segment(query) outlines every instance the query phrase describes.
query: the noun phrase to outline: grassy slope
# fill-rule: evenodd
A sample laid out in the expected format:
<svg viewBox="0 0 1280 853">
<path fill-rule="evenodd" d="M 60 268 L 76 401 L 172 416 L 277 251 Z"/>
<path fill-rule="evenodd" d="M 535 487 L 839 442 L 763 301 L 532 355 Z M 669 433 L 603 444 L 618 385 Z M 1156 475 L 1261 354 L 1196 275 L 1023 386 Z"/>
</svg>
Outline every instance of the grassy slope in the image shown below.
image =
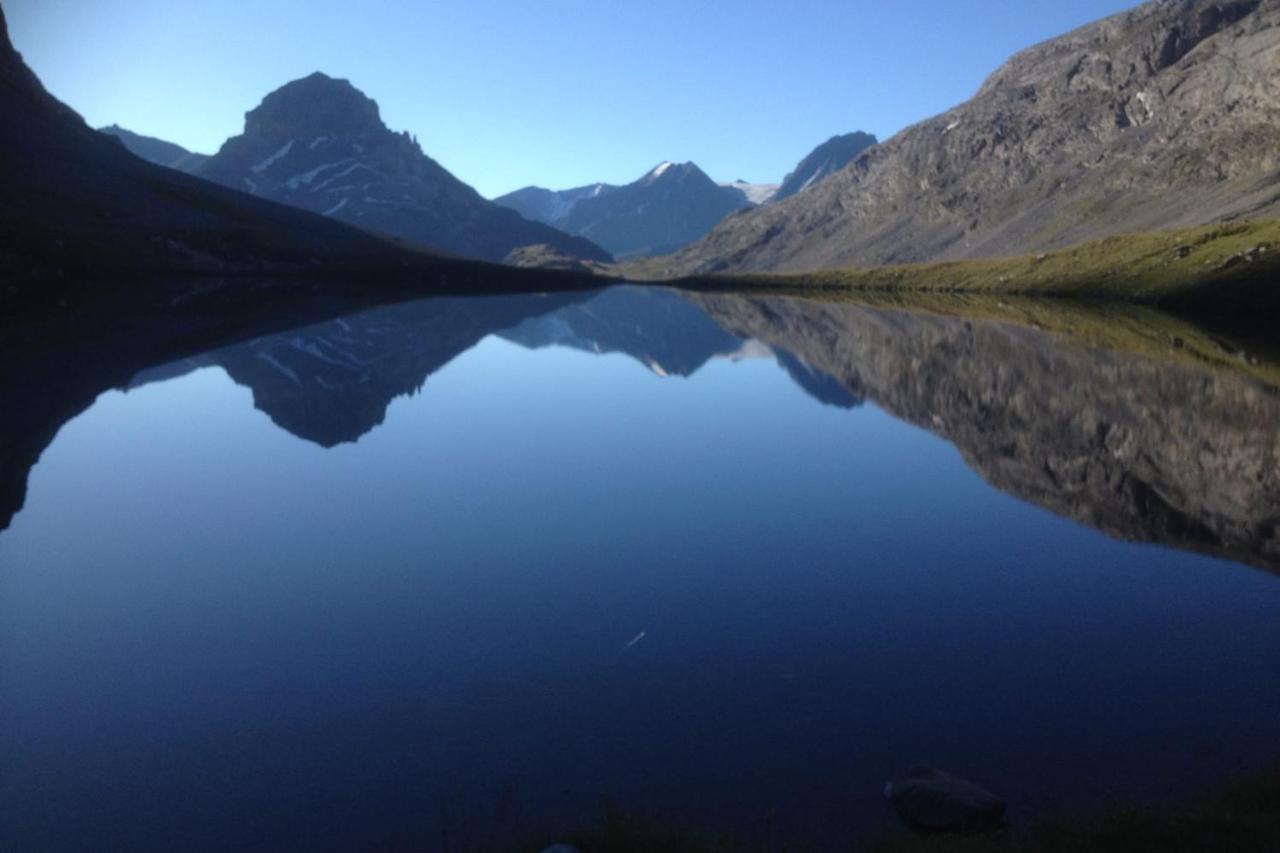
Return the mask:
<svg viewBox="0 0 1280 853">
<path fill-rule="evenodd" d="M 1219 305 L 1225 312 L 1280 307 L 1280 221 L 1264 220 L 1144 234 L 1117 236 L 1052 253 L 1007 258 L 789 274 L 720 275 L 680 279 L 668 283 L 692 289 L 750 289 L 824 291 L 911 291 L 931 293 L 972 292 L 1120 300 L 1153 304 Z M 652 268 L 640 263 L 619 271 L 644 280 Z M 1252 261 L 1243 257 L 1252 249 L 1258 249 Z"/>
</svg>

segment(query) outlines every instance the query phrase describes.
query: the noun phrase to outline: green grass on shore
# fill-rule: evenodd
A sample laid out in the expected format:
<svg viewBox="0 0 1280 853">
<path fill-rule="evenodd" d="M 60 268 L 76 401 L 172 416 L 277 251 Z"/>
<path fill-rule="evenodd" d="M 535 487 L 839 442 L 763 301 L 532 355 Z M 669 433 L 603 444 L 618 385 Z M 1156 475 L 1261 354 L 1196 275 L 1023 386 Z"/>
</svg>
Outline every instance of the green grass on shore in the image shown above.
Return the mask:
<svg viewBox="0 0 1280 853">
<path fill-rule="evenodd" d="M 1221 301 L 1227 310 L 1260 304 L 1280 305 L 1280 221 L 1264 220 L 1203 226 L 1198 228 L 1111 237 L 1055 252 L 1014 257 L 788 274 L 729 274 L 684 278 L 668 282 L 677 286 L 698 290 L 849 291 L 908 291 L 928 293 L 995 293 L 1119 300 L 1146 303 Z"/>
<path fill-rule="evenodd" d="M 871 853 L 1217 853 L 1273 853 L 1280 850 L 1280 764 L 1262 773 L 1233 783 L 1221 791 L 1191 804 L 1158 808 L 1114 807 L 1090 817 L 1046 821 L 1028 828 L 975 837 L 949 836 L 919 836 L 903 830 L 889 833 L 858 849 L 851 840 L 849 850 L 865 849 Z M 692 830 L 666 826 L 618 814 L 609 814 L 599 826 L 566 839 L 584 853 L 753 853 L 766 848 L 706 837 Z M 770 851 L 802 851 L 784 844 L 768 846 Z M 540 846 L 526 848 L 536 852 Z"/>
<path fill-rule="evenodd" d="M 1083 820 L 1046 822 L 1022 834 L 1007 833 L 983 838 L 923 838 L 903 833 L 887 837 L 871 848 L 876 853 L 1205 853 L 1216 850 L 1228 853 L 1273 853 L 1280 850 L 1280 765 L 1267 772 L 1233 784 L 1216 795 L 1180 808 L 1114 808 Z"/>
</svg>

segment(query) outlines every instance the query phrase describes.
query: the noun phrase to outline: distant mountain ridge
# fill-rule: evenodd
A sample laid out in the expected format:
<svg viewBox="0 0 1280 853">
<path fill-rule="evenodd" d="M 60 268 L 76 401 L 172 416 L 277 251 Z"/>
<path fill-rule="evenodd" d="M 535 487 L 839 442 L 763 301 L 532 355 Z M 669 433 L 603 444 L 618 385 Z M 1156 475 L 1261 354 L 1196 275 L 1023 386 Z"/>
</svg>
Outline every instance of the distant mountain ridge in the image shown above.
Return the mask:
<svg viewBox="0 0 1280 853">
<path fill-rule="evenodd" d="M 861 131 L 832 137 L 817 147 L 801 161 L 793 171 L 786 176 L 771 200 L 779 201 L 788 198 L 825 180 L 841 170 L 859 154 L 878 142 L 875 136 Z"/>
<path fill-rule="evenodd" d="M 495 203 L 513 209 L 526 218 L 553 226 L 565 217 L 578 201 L 617 189 L 615 185 L 597 183 L 586 186 L 557 191 L 535 186 L 529 186 L 496 198 Z"/>
<path fill-rule="evenodd" d="M 177 144 L 156 138 L 138 134 L 114 124 L 98 129 L 101 133 L 118 138 L 128 150 L 138 156 L 155 164 L 185 172 L 193 172 L 208 159 L 208 155 L 191 152 Z"/>
<path fill-rule="evenodd" d="M 665 271 L 672 274 L 737 270 L 800 270 L 981 257 L 1057 248 L 1114 233 L 1196 225 L 1235 217 L 1280 215 L 1280 4 L 1280 0 L 1155 0 L 1024 51 L 993 74 L 971 100 L 863 152 L 836 175 L 805 192 L 729 219 L 703 240 L 672 257 Z"/>
<path fill-rule="evenodd" d="M 741 189 L 717 184 L 694 163 L 677 164 L 665 160 L 636 181 L 623 186 L 597 184 L 561 191 L 529 187 L 495 199 L 496 203 L 539 218 L 566 232 L 590 239 L 619 257 L 642 257 L 670 252 L 706 234 L 729 214 L 753 205 Z"/>
<path fill-rule="evenodd" d="M 425 154 L 412 135 L 390 131 L 382 121 L 377 103 L 348 82 L 317 73 L 289 83 L 266 96 L 258 107 L 246 114 L 244 133 L 228 140 L 218 152 L 194 170 L 197 175 L 229 187 L 331 217 L 423 247 L 462 256 L 501 262 L 513 249 L 532 244 L 546 244 L 574 257 L 609 262 L 609 254 L 589 240 L 569 235 L 486 200 Z"/>
</svg>

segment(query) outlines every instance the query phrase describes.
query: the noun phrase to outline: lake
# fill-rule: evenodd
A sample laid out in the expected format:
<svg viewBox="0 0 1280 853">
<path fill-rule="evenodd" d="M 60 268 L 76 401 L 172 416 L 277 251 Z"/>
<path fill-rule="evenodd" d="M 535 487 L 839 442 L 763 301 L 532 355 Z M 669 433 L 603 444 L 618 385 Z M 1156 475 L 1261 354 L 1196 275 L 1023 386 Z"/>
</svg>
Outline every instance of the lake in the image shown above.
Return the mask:
<svg viewBox="0 0 1280 853">
<path fill-rule="evenodd" d="M 790 840 L 832 848 L 891 826 L 881 792 L 886 780 L 927 761 L 1007 796 L 1016 820 L 1197 795 L 1280 754 L 1280 394 L 1262 370 L 1197 363 L 1179 340 L 1157 353 L 1072 342 L 1031 326 L 835 303 L 621 287 L 594 293 L 424 300 L 258 337 L 64 389 L 34 367 L 12 419 L 49 413 L 6 434 L 0 568 L 0 848 L 7 850 L 494 850 L 566 834 L 616 808 L 767 844 Z"/>
</svg>

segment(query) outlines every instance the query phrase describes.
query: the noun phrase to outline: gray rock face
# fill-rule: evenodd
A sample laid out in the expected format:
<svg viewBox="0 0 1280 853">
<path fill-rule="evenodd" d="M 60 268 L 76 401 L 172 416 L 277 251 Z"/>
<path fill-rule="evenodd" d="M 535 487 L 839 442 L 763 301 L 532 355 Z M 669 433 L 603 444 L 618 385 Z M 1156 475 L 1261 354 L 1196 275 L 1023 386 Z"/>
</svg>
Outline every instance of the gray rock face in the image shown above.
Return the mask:
<svg viewBox="0 0 1280 853">
<path fill-rule="evenodd" d="M 912 827 L 927 832 L 980 832 L 998 828 L 1003 822 L 1006 806 L 1003 800 L 977 785 L 928 766 L 920 765 L 912 768 L 904 778 L 887 784 L 885 794 L 901 818 Z"/>
<path fill-rule="evenodd" d="M 670 273 L 728 270 L 797 270 L 987 256 L 1048 249 L 1119 232 L 1201 224 L 1229 217 L 1276 215 L 1280 208 L 1280 0 L 1156 0 L 1022 52 L 991 76 L 972 100 L 863 152 L 838 174 L 804 193 L 733 218 L 670 260 Z"/>
<path fill-rule="evenodd" d="M 428 156 L 408 133 L 394 133 L 382 123 L 377 104 L 348 82 L 317 73 L 288 84 L 268 95 L 258 107 L 247 113 L 244 133 L 231 139 L 194 174 L 241 191 L 325 215 L 416 245 L 450 254 L 499 261 L 520 246 L 545 243 L 571 256 L 600 261 L 612 260 L 608 253 L 588 240 L 574 237 L 486 200 Z"/>
<path fill-rule="evenodd" d="M 856 397 L 869 399 L 895 416 L 936 433 L 953 443 L 971 466 L 996 488 L 1119 538 L 1157 542 L 1280 572 L 1280 391 L 1236 370 L 1210 368 L 1081 346 L 1024 326 L 795 299 L 693 296 L 730 333 L 788 351 L 834 379 Z"/>
</svg>

